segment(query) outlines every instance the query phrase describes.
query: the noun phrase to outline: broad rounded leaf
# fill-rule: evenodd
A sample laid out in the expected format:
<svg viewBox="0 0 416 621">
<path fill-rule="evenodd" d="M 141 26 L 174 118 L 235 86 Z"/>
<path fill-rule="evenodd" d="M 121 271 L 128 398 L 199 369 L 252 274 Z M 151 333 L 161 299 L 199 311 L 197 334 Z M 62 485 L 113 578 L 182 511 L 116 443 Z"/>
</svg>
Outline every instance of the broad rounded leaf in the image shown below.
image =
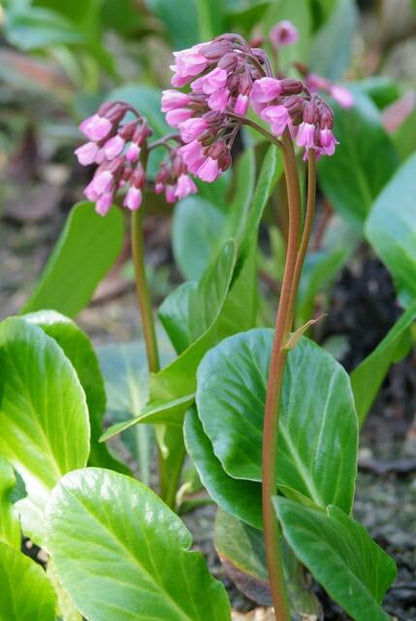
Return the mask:
<svg viewBox="0 0 416 621">
<path fill-rule="evenodd" d="M 44 309 L 53 309 L 71 317 L 77 315 L 89 302 L 98 284 L 113 264 L 121 249 L 123 239 L 124 225 L 123 217 L 118 209 L 112 208 L 104 218 L 95 213 L 93 203 L 82 202 L 74 206 L 70 214 L 64 228 L 43 272 L 36 288 L 21 311 L 26 313 Z"/>
<path fill-rule="evenodd" d="M 281 402 L 278 457 L 278 484 L 286 488 L 291 488 L 321 506 L 335 503 L 347 512 L 351 510 L 356 472 L 357 438 L 357 420 L 348 375 L 332 356 L 307 339 L 303 338 L 288 355 Z M 196 401 L 199 415 L 205 432 L 211 441 L 214 452 L 230 477 L 261 482 L 261 453 L 265 399 L 273 332 L 267 329 L 255 329 L 226 339 L 206 354 L 198 369 Z"/>
<path fill-rule="evenodd" d="M 0 325 L 0 426 L 2 430 L 0 437 L 0 452 L 15 466 L 26 482 L 26 475 L 34 478 L 46 488 L 52 488 L 64 473 L 86 465 L 89 452 L 89 421 L 85 394 L 74 369 L 60 347 L 38 327 L 20 318 L 8 318 Z"/>
<path fill-rule="evenodd" d="M 399 292 L 406 302 L 410 302 L 416 298 L 416 153 L 400 167 L 400 168 L 376 200 L 366 225 L 365 231 L 367 238 L 379 256 L 392 274 Z"/>
<path fill-rule="evenodd" d="M 55 621 L 55 594 L 48 578 L 43 569 L 28 557 L 4 543 L 0 542 L 0 621 Z"/>
<path fill-rule="evenodd" d="M 106 446 L 98 441 L 101 435 L 104 416 L 106 409 L 106 396 L 103 379 L 101 374 L 97 356 L 87 335 L 71 320 L 55 311 L 40 311 L 23 316 L 25 320 L 41 327 L 46 334 L 54 339 L 61 348 L 74 367 L 85 393 L 88 408 L 91 431 L 91 442 L 89 460 L 90 465 L 105 467 L 123 472 L 127 474 L 131 471 L 111 456 Z"/>
<path fill-rule="evenodd" d="M 12 500 L 12 493 L 16 483 L 16 479 L 13 468 L 0 454 L 0 540 L 19 550 L 21 545 L 21 531 L 19 521 Z"/>
<path fill-rule="evenodd" d="M 107 470 L 89 468 L 73 472 L 65 476 L 52 493 L 48 513 L 48 531 L 47 546 L 60 580 L 81 613 L 91 621 L 128 620 L 132 619 L 178 621 L 225 621 L 230 619 L 229 603 L 223 586 L 212 578 L 200 554 L 188 551 L 191 544 L 191 535 L 181 520 L 150 490 L 135 480 Z"/>
<path fill-rule="evenodd" d="M 387 589 L 395 578 L 396 572 L 395 563 L 379 546 L 374 543 L 365 528 L 350 518 L 336 506 L 329 506 L 326 513 L 303 507 L 296 503 L 281 497 L 275 497 L 274 501 L 277 514 L 285 536 L 298 558 L 303 562 L 332 598 L 336 601 L 357 621 L 386 621 L 390 618 L 379 605 Z"/>
<path fill-rule="evenodd" d="M 254 482 L 235 479 L 226 474 L 218 458 L 214 455 L 211 443 L 205 434 L 195 408 L 186 413 L 184 428 L 185 446 L 198 472 L 200 479 L 211 497 L 222 509 L 230 514 L 259 529 L 263 528 L 262 513 L 261 485 Z"/>
</svg>

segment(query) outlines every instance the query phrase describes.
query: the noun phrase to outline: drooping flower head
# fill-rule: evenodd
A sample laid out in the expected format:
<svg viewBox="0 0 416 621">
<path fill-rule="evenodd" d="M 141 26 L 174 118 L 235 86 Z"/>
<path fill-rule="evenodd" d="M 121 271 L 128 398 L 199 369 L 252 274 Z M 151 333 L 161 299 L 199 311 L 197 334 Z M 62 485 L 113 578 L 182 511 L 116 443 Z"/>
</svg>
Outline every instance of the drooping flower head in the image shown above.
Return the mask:
<svg viewBox="0 0 416 621">
<path fill-rule="evenodd" d="M 179 150 L 171 149 L 167 160 L 162 163 L 155 179 L 155 192 L 158 194 L 164 192 L 167 203 L 174 203 L 178 200 L 184 198 L 189 195 L 197 192 L 197 188 L 194 182 L 188 173 L 188 169 Z"/>
<path fill-rule="evenodd" d="M 290 78 L 277 79 L 273 77 L 266 53 L 262 50 L 250 47 L 246 41 L 237 35 L 223 35 L 213 40 L 175 54 L 176 63 L 171 67 L 174 72 L 172 86 L 190 86 L 190 93 L 171 89 L 162 93 L 162 110 L 166 115 L 167 122 L 179 131 L 183 145 L 178 149 L 189 172 L 205 181 L 213 181 L 231 164 L 231 149 L 237 133 L 243 122 L 250 105 L 263 121 L 268 123 L 273 134 L 279 138 L 288 129 L 293 139 L 298 136 L 297 144 L 308 152 L 312 149 L 317 157 L 334 151 L 336 143 L 332 133 L 333 118 L 328 112 L 329 108 L 318 95 L 311 94 L 310 90 L 303 81 Z M 297 30 L 288 22 L 281 22 L 276 27 L 275 36 L 279 35 L 279 46 L 296 40 Z M 325 124 L 321 118 L 325 109 Z M 311 106 L 315 112 L 311 116 Z"/>
<path fill-rule="evenodd" d="M 96 203 L 96 211 L 101 215 L 105 215 L 114 201 L 114 196 L 119 189 L 129 185 L 123 205 L 133 211 L 141 205 L 141 191 L 145 183 L 145 173 L 139 160 L 142 147 L 152 133 L 145 118 L 141 116 L 128 105 L 122 102 L 109 102 L 102 105 L 96 113 L 81 123 L 80 130 L 90 140 L 75 151 L 79 161 L 83 165 L 98 164 L 91 182 L 85 188 L 84 193 L 88 199 Z M 134 112 L 135 119 L 121 124 L 128 111 Z"/>
</svg>

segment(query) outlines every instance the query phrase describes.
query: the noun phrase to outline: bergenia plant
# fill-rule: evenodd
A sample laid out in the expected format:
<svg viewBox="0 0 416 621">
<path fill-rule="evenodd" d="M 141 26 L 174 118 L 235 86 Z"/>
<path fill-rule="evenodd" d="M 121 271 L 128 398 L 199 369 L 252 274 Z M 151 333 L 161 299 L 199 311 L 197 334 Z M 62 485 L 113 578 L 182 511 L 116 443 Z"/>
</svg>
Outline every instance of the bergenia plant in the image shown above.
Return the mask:
<svg viewBox="0 0 416 621">
<path fill-rule="evenodd" d="M 354 103 L 348 91 L 298 65 L 299 79 L 274 73 L 267 53 L 236 34 L 226 34 L 174 54 L 172 87 L 162 93 L 161 107 L 173 132 L 153 140 L 151 125 L 141 112 L 123 101 L 106 102 L 79 126 L 88 141 L 75 151 L 81 165 L 97 165 L 84 193 L 100 216 L 110 217 L 120 206 L 131 212 L 131 243 L 137 293 L 150 376 L 147 403 L 140 406 L 133 417 L 111 426 L 100 439 L 105 397 L 97 361 L 86 336 L 72 322 L 56 312 L 37 312 L 4 321 L 0 335 L 4 381 L 0 419 L 4 432 L 0 438 L 0 454 L 14 466 L 26 485 L 26 494 L 17 504 L 23 531 L 47 552 L 48 575 L 20 560 L 25 589 L 33 576 L 44 610 L 42 620 L 53 619 L 56 594 L 62 618 L 115 621 L 127 619 L 211 621 L 230 619 L 230 606 L 223 586 L 210 576 L 201 556 L 189 551 L 190 535 L 178 515 L 188 483 L 181 476 L 187 453 L 206 491 L 217 505 L 216 544 L 220 558 L 241 589 L 263 603 L 273 604 L 275 619 L 321 618 L 320 603 L 305 581 L 307 571 L 354 620 L 369 621 L 388 619 L 380 604 L 395 575 L 394 563 L 351 516 L 357 467 L 358 420 L 350 378 L 334 357 L 305 336 L 314 319 L 295 327 L 294 322 L 299 283 L 313 225 L 316 188 L 316 160 L 332 156 L 337 148 L 333 109 L 320 90 L 347 107 Z M 143 214 L 156 194 L 163 194 L 168 204 L 196 193 L 199 182 L 213 183 L 230 168 L 243 143 L 252 141 L 269 146 L 253 193 L 253 154 L 240 155 L 234 180 L 237 199 L 223 231 L 218 230 L 220 245 L 197 282 L 184 283 L 163 302 L 159 315 L 178 356 L 161 370 L 159 348 L 144 261 Z M 282 170 L 288 218 L 286 255 L 274 330 L 256 325 L 257 282 L 254 260 L 260 220 Z M 154 486 L 159 498 L 121 466 L 101 443 L 137 424 L 155 426 L 159 481 Z M 295 41 L 298 35 L 291 24 L 283 21 L 270 33 L 274 50 Z M 17 543 L 15 508 L 5 503 L 8 519 L 1 527 L 5 541 Z M 148 164 L 155 149 L 165 153 L 156 172 Z M 36 440 L 46 449 L 40 456 L 30 449 Z M 5 462 L 11 488 L 13 473 Z"/>
</svg>

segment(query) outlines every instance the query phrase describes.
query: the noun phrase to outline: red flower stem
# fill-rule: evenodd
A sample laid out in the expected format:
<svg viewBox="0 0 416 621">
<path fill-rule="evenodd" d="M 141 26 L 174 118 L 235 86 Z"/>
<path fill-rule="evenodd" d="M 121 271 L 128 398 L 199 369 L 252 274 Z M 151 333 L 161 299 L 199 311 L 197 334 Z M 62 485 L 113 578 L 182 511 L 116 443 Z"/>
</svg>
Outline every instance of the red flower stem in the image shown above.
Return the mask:
<svg viewBox="0 0 416 621">
<path fill-rule="evenodd" d="M 276 617 L 279 621 L 290 621 L 290 614 L 285 591 L 279 539 L 279 527 L 272 501 L 277 492 L 277 473 L 276 469 L 279 415 L 279 404 L 283 380 L 284 369 L 287 352 L 284 348 L 293 322 L 294 303 L 295 295 L 292 291 L 292 285 L 298 259 L 298 252 L 301 229 L 301 209 L 299 180 L 295 155 L 290 135 L 287 130 L 283 136 L 283 153 L 285 176 L 287 188 L 289 217 L 288 244 L 275 330 L 266 397 L 263 437 L 262 470 L 262 498 L 265 546 L 271 593 Z"/>
<path fill-rule="evenodd" d="M 302 270 L 310 239 L 313 220 L 315 213 L 316 181 L 316 163 L 313 150 L 310 150 L 308 156 L 307 192 L 305 216 L 301 241 L 299 248 L 295 267 L 292 279 L 291 299 L 289 305 L 291 312 L 291 316 L 288 316 L 288 321 L 290 321 L 290 325 L 287 325 L 287 332 L 291 331 L 296 304 L 296 299 Z"/>
</svg>

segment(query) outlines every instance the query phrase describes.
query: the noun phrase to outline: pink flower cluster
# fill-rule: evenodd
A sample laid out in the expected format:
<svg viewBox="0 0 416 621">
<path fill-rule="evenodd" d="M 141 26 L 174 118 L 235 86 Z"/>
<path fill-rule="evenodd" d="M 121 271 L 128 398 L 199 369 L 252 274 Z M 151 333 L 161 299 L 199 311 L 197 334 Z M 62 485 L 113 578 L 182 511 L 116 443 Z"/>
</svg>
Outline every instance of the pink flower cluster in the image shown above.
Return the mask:
<svg viewBox="0 0 416 621">
<path fill-rule="evenodd" d="M 162 111 L 166 113 L 167 123 L 179 130 L 184 145 L 178 149 L 188 170 L 203 181 L 212 182 L 231 165 L 231 149 L 241 122 L 238 118 L 247 114 L 253 83 L 262 76 L 261 53 L 249 47 L 245 40 L 235 35 L 223 35 L 210 42 L 196 45 L 189 49 L 174 53 L 175 64 L 170 67 L 173 71 L 172 86 L 182 87 L 190 83 L 190 92 L 186 93 L 176 90 L 165 90 L 162 95 Z"/>
<path fill-rule="evenodd" d="M 337 143 L 333 134 L 333 115 L 330 107 L 319 95 L 312 93 L 305 83 L 299 80 L 273 77 L 266 54 L 261 50 L 249 47 L 248 43 L 236 35 L 223 35 L 212 41 L 175 53 L 175 64 L 171 67 L 174 72 L 172 86 L 182 87 L 190 83 L 190 93 L 167 89 L 162 96 L 162 111 L 166 113 L 167 122 L 178 130 L 184 145 L 178 149 L 189 171 L 204 181 L 213 182 L 231 163 L 231 148 L 237 132 L 243 122 L 250 103 L 255 113 L 268 124 L 273 135 L 281 136 L 287 129 L 299 146 L 306 149 L 305 158 L 311 149 L 316 157 L 333 154 Z M 278 25 L 281 39 L 295 40 L 296 31 L 285 22 Z"/>
<path fill-rule="evenodd" d="M 246 118 L 250 104 L 255 114 L 268 124 L 272 135 L 278 137 L 289 133 L 298 146 L 305 149 L 305 160 L 311 150 L 316 157 L 333 154 L 337 143 L 333 133 L 333 114 L 331 108 L 315 91 L 326 90 L 346 106 L 351 104 L 348 91 L 308 72 L 302 65 L 296 66 L 307 82 L 290 78 L 277 78 L 273 76 L 269 59 L 262 49 L 251 47 L 240 35 L 228 34 L 174 54 L 172 85 L 177 88 L 164 91 L 162 95 L 162 109 L 169 124 L 179 132 L 148 144 L 151 131 L 146 120 L 129 105 L 121 102 L 112 102 L 101 105 L 98 112 L 81 123 L 80 128 L 89 141 L 74 151 L 82 165 L 98 164 L 93 178 L 84 191 L 88 199 L 96 202 L 96 210 L 104 216 L 114 200 L 115 193 L 121 188 L 127 188 L 123 204 L 132 211 L 140 207 L 146 175 L 139 157 L 143 150 L 150 151 L 158 145 L 168 149 L 168 157 L 162 164 L 155 180 L 155 193 L 164 192 L 167 202 L 172 203 L 198 191 L 190 173 L 207 182 L 214 182 L 231 165 L 231 150 L 239 130 L 244 123 L 254 124 Z M 297 33 L 290 23 L 280 22 L 275 29 L 276 46 L 296 41 Z M 133 113 L 134 120 L 123 122 L 127 112 Z M 177 89 L 188 86 L 187 93 Z"/>
<path fill-rule="evenodd" d="M 161 164 L 159 171 L 156 176 L 155 181 L 155 192 L 158 194 L 165 193 L 165 198 L 168 203 L 173 203 L 189 195 L 197 192 L 197 187 L 192 179 L 188 174 L 187 168 L 180 153 L 174 148 L 169 151 L 169 159 Z"/>
<path fill-rule="evenodd" d="M 311 94 L 303 82 L 293 79 L 280 79 L 265 77 L 255 82 L 252 93 L 252 103 L 254 111 L 269 124 L 272 135 L 281 136 L 287 129 L 299 147 L 305 148 L 305 160 L 311 149 L 317 158 L 323 155 L 333 155 L 337 142 L 332 131 L 334 119 L 330 106 L 317 94 Z"/>
<path fill-rule="evenodd" d="M 142 199 L 142 189 L 145 183 L 145 173 L 139 159 L 143 145 L 151 134 L 147 121 L 141 117 L 127 104 L 120 102 L 110 102 L 102 105 L 97 113 L 83 121 L 80 126 L 80 130 L 90 140 L 75 151 L 79 162 L 83 165 L 98 164 L 92 180 L 83 191 L 86 197 L 96 203 L 96 211 L 101 215 L 105 215 L 113 203 L 115 193 L 121 188 L 129 184 L 129 188 L 124 199 L 124 206 L 131 210 L 139 209 Z M 120 124 L 128 111 L 134 112 L 136 118 L 132 121 Z"/>
</svg>

